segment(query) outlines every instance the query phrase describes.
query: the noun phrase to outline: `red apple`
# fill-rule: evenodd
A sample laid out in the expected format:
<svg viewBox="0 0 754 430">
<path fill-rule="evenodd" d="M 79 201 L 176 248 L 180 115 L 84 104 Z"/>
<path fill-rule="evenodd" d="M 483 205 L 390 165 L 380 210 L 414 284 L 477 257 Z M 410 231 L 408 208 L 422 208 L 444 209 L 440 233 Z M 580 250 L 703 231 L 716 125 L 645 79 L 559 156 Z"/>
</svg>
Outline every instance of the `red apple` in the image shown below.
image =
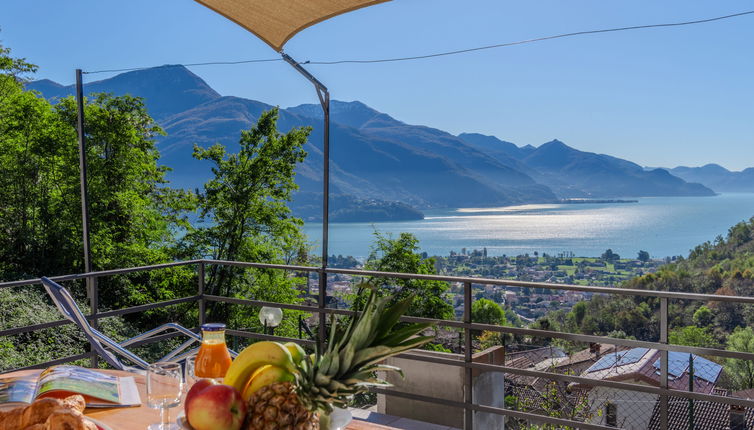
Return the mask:
<svg viewBox="0 0 754 430">
<path fill-rule="evenodd" d="M 202 391 L 206 388 L 212 385 L 219 384 L 213 379 L 201 379 L 195 382 L 188 392 L 185 399 L 184 403 L 185 415 L 188 416 L 189 412 L 189 403 L 198 393 Z"/>
<path fill-rule="evenodd" d="M 186 402 L 186 417 L 190 425 L 196 430 L 239 430 L 244 421 L 246 413 L 246 406 L 239 391 L 231 386 L 219 384 L 207 384 L 207 386 L 194 394 Z M 193 387 L 187 396 L 192 394 Z"/>
</svg>

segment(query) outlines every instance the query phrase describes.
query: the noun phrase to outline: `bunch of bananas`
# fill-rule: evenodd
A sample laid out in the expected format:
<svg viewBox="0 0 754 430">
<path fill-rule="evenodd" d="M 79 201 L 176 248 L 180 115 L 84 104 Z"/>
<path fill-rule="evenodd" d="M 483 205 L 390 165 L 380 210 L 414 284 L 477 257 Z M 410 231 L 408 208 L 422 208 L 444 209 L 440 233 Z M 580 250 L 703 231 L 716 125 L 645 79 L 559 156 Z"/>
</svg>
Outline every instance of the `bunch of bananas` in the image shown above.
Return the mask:
<svg viewBox="0 0 754 430">
<path fill-rule="evenodd" d="M 232 386 L 242 393 L 243 400 L 247 403 L 254 393 L 264 386 L 276 383 L 294 382 L 297 365 L 304 358 L 305 352 L 299 345 L 291 342 L 283 344 L 269 341 L 262 341 L 253 344 L 243 350 L 233 361 L 225 376 L 223 383 Z"/>
</svg>

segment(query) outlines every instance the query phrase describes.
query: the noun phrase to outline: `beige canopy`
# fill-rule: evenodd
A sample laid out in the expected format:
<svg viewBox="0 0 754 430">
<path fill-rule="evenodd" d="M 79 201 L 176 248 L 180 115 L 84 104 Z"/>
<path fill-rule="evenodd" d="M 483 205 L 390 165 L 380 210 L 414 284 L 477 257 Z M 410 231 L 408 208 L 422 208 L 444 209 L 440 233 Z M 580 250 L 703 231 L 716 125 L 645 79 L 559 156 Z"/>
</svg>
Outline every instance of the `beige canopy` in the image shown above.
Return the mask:
<svg viewBox="0 0 754 430">
<path fill-rule="evenodd" d="M 384 2 L 390 0 L 195 0 L 231 20 L 256 35 L 278 52 L 282 51 L 283 45 L 298 32 L 310 26 L 335 16 L 361 8 Z"/>
</svg>

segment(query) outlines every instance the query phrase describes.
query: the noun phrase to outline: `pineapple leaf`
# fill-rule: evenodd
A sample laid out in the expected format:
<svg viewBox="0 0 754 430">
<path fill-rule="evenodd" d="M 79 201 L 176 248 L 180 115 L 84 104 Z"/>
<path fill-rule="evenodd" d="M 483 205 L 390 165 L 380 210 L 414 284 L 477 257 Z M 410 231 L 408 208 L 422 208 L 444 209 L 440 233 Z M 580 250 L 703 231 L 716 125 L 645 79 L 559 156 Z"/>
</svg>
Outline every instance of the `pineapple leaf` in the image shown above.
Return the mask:
<svg viewBox="0 0 754 430">
<path fill-rule="evenodd" d="M 411 324 L 398 330 L 392 332 L 377 341 L 380 345 L 381 344 L 390 346 L 400 344 L 411 337 L 434 325 L 431 323 L 414 323 L 416 324 Z"/>
<path fill-rule="evenodd" d="M 355 353 L 353 345 L 349 344 L 345 344 L 347 345 L 341 350 L 340 355 L 340 368 L 336 376 L 340 377 L 347 372 L 350 371 L 353 360 Z"/>
<path fill-rule="evenodd" d="M 387 310 L 381 320 L 377 330 L 378 334 L 378 339 L 387 336 L 395 325 L 399 321 L 401 316 L 405 314 L 413 301 L 414 297 L 414 293 L 395 304 Z"/>
<path fill-rule="evenodd" d="M 355 367 L 360 369 L 362 367 L 372 360 L 381 360 L 393 354 L 394 348 L 384 345 L 379 345 L 377 346 L 371 347 L 363 349 L 355 353 L 353 360 Z"/>
<path fill-rule="evenodd" d="M 329 354 L 332 357 L 329 365 L 327 369 L 323 369 L 328 376 L 334 376 L 338 373 L 340 365 L 339 355 L 336 351 L 335 353 Z"/>
<path fill-rule="evenodd" d="M 362 356 L 364 361 L 357 361 L 358 352 L 354 358 L 354 361 L 359 368 L 376 363 L 388 357 L 410 349 L 418 348 L 434 339 L 434 336 L 418 336 L 393 347 L 389 347 L 381 346 L 385 349 L 374 350 L 369 353 Z M 381 347 L 372 347 L 376 349 Z M 371 347 L 364 351 L 372 349 Z"/>
<path fill-rule="evenodd" d="M 376 372 L 383 371 L 387 372 L 390 371 L 398 373 L 402 378 L 405 378 L 405 374 L 399 367 L 383 364 L 376 364 L 364 367 L 359 373 L 366 372 Z"/>
<path fill-rule="evenodd" d="M 393 385 L 388 382 L 377 378 L 369 378 L 369 379 L 362 380 L 362 381 L 355 385 L 361 387 L 376 386 L 390 387 Z"/>
<path fill-rule="evenodd" d="M 333 314 L 332 316 L 331 314 L 331 320 L 330 337 L 327 348 L 327 355 L 332 352 L 335 344 L 335 339 L 337 331 L 337 321 L 338 321 L 337 317 Z"/>
<path fill-rule="evenodd" d="M 354 345 L 354 349 L 358 351 L 369 345 L 367 342 L 372 334 L 376 323 L 377 322 L 375 301 L 377 300 L 375 291 L 372 289 L 367 303 L 362 314 L 356 317 L 356 325 L 353 331 L 350 342 Z"/>
<path fill-rule="evenodd" d="M 334 355 L 330 353 L 326 353 L 328 354 L 323 355 L 319 361 L 318 366 L 318 373 L 329 375 L 328 371 L 331 365 L 332 360 Z"/>
</svg>

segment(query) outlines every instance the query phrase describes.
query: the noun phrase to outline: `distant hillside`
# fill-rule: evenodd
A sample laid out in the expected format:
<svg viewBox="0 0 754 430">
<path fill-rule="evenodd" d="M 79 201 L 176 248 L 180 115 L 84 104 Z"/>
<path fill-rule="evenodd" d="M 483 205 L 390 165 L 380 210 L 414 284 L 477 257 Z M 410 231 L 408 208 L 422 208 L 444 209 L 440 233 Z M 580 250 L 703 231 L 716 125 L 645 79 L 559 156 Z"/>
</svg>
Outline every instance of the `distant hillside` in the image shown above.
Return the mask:
<svg viewBox="0 0 754 430">
<path fill-rule="evenodd" d="M 637 164 L 615 157 L 576 150 L 557 140 L 554 140 L 538 147 L 521 161 L 540 174 L 534 177 L 540 182 L 552 188 L 559 196 L 568 197 L 682 196 L 697 196 L 714 195 L 713 191 L 700 184 L 686 182 L 662 169 L 647 171 Z"/>
<path fill-rule="evenodd" d="M 607 197 L 661 195 L 709 195 L 711 191 L 698 184 L 689 184 L 665 171 L 644 172 L 633 163 L 607 156 L 578 151 L 556 141 L 535 148 L 529 145 L 522 147 L 490 136 L 468 133 L 457 136 L 429 127 L 407 124 L 358 102 L 333 101 L 331 107 L 331 188 L 333 194 L 348 196 L 344 201 L 383 205 L 384 213 L 403 214 L 391 201 L 419 208 L 442 207 L 483 207 L 531 203 L 554 202 L 563 197 Z M 149 111 L 169 134 L 158 141 L 163 163 L 173 169 L 169 177 L 179 187 L 199 187 L 210 175 L 209 166 L 192 158 L 193 144 L 205 146 L 219 142 L 233 150 L 241 130 L 248 129 L 270 105 L 258 101 L 229 96 L 221 96 L 196 75 L 182 66 L 164 66 L 121 74 L 112 78 L 86 84 L 86 92 L 110 92 L 144 97 Z M 321 191 L 322 149 L 321 108 L 317 105 L 303 105 L 280 110 L 279 128 L 282 132 L 300 126 L 310 126 L 314 129 L 305 148 L 308 153 L 306 161 L 298 168 L 296 180 L 301 189 L 296 198 L 304 200 Z M 31 82 L 28 87 L 39 91 L 48 99 L 72 94 L 73 89 L 47 80 Z"/>
<path fill-rule="evenodd" d="M 87 93 L 109 92 L 118 95 L 130 94 L 145 98 L 149 114 L 159 122 L 167 117 L 220 97 L 218 93 L 199 77 L 182 66 L 174 65 L 165 66 L 123 73 L 108 79 L 84 84 Z M 47 99 L 64 97 L 75 94 L 75 85 L 63 86 L 48 79 L 28 83 L 27 88 L 41 92 Z"/>
<path fill-rule="evenodd" d="M 717 192 L 754 192 L 754 168 L 748 168 L 742 171 L 730 171 L 716 164 L 708 164 L 701 167 L 690 167 L 680 166 L 672 169 L 668 169 L 672 174 L 681 178 L 689 182 L 697 182 L 703 184 Z"/>
<path fill-rule="evenodd" d="M 621 288 L 664 290 L 693 293 L 750 297 L 754 292 L 754 218 L 730 228 L 726 237 L 697 246 L 688 256 L 661 267 L 658 272 L 637 277 L 624 283 Z M 558 312 L 548 315 L 548 319 L 560 330 L 601 335 L 619 331 L 624 335 L 643 340 L 657 341 L 659 334 L 659 300 L 652 298 L 602 295 L 578 305 L 579 311 L 567 313 Z M 671 329 L 693 326 L 697 330 L 701 329 L 709 334 L 705 344 L 696 346 L 719 347 L 724 346 L 725 338 L 738 327 L 751 327 L 754 323 L 754 310 L 751 306 L 734 303 L 714 302 L 705 303 L 700 301 L 672 301 Z M 706 315 L 696 314 L 704 307 L 703 311 Z"/>
</svg>

